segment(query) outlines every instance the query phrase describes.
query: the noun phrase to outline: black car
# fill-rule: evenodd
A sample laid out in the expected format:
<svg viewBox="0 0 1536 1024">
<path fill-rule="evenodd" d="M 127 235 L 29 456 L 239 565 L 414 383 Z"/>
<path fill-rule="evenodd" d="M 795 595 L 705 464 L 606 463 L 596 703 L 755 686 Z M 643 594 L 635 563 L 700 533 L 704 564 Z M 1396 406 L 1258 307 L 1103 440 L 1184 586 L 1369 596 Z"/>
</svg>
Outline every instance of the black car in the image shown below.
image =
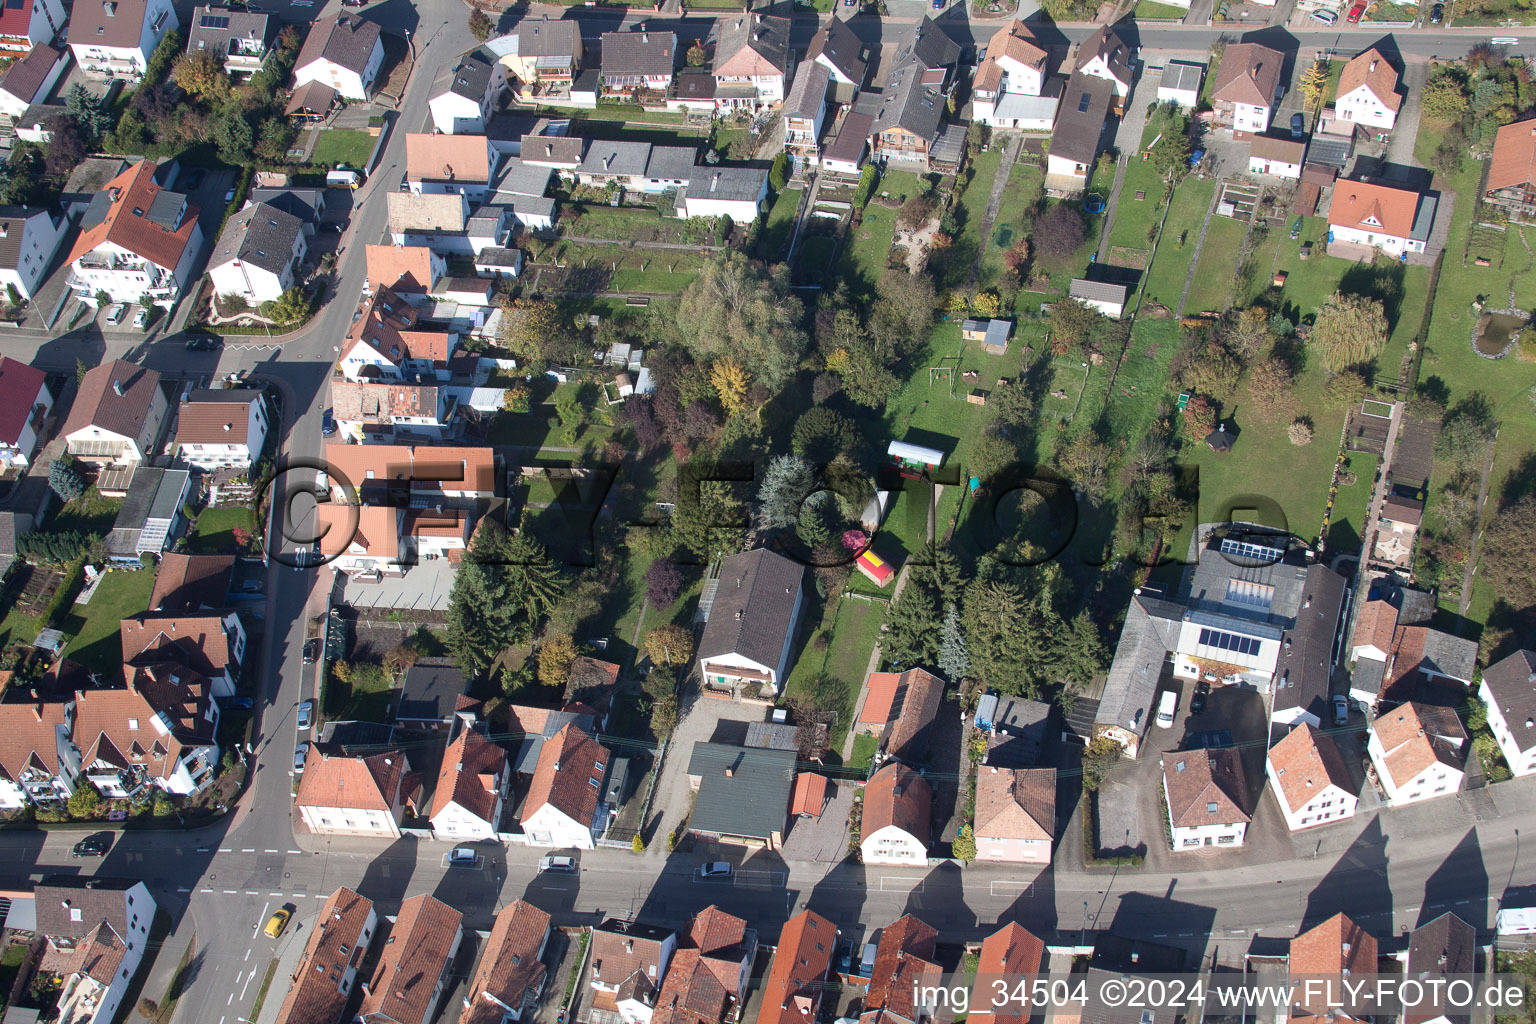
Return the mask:
<svg viewBox="0 0 1536 1024">
<path fill-rule="evenodd" d="M 98 833 L 87 837 L 76 843 L 72 849 L 72 856 L 78 858 L 88 856 L 104 856 L 110 849 L 112 838 L 110 833 Z"/>
<path fill-rule="evenodd" d="M 1189 710 L 1192 715 L 1200 715 L 1205 709 L 1210 689 L 1209 683 L 1202 682 L 1197 684 L 1190 701 Z"/>
<path fill-rule="evenodd" d="M 1438 24 L 1442 23 L 1444 16 L 1444 4 L 1440 3 L 1436 3 L 1432 7 L 1429 18 L 1430 24 Z"/>
<path fill-rule="evenodd" d="M 218 343 L 216 339 L 200 336 L 188 340 L 185 347 L 188 351 L 201 352 L 207 352 L 214 351 L 218 348 Z"/>
<path fill-rule="evenodd" d="M 190 191 L 195 190 L 200 186 L 205 176 L 205 171 L 201 169 L 193 169 L 188 175 L 184 186 Z"/>
<path fill-rule="evenodd" d="M 336 432 L 336 427 L 331 409 L 325 409 L 322 415 L 322 432 L 323 436 L 328 437 L 333 436 Z"/>
<path fill-rule="evenodd" d="M 320 653 L 320 638 L 315 637 L 307 639 L 303 646 L 303 660 L 307 665 L 316 662 Z"/>
</svg>

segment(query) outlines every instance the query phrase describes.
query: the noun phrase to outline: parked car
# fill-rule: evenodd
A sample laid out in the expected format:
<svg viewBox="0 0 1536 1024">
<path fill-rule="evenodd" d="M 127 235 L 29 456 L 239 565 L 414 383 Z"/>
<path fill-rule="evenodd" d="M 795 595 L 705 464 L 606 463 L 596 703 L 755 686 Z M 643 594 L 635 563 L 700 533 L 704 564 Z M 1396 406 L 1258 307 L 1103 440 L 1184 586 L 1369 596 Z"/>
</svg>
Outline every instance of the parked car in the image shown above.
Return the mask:
<svg viewBox="0 0 1536 1024">
<path fill-rule="evenodd" d="M 1200 715 L 1205 709 L 1210 691 L 1210 684 L 1200 681 L 1196 686 L 1189 705 L 1189 710 L 1192 715 Z"/>
<path fill-rule="evenodd" d="M 276 939 L 282 935 L 291 917 L 291 912 L 284 908 L 280 908 L 270 916 L 265 925 L 263 931 L 269 938 Z"/>
<path fill-rule="evenodd" d="M 1326 10 L 1318 10 L 1311 13 L 1311 19 L 1324 25 L 1331 26 L 1335 24 L 1337 20 L 1337 15 L 1334 11 Z"/>
<path fill-rule="evenodd" d="M 941 10 L 944 8 L 946 0 L 932 0 L 932 8 L 935 10 Z"/>
<path fill-rule="evenodd" d="M 1170 728 L 1174 725 L 1178 696 L 1176 691 L 1168 690 L 1163 692 L 1155 718 L 1157 726 L 1163 728 Z"/>
<path fill-rule="evenodd" d="M 449 866 L 455 867 L 472 866 L 478 861 L 478 853 L 471 847 L 457 847 L 449 853 L 448 860 Z"/>
<path fill-rule="evenodd" d="M 1302 138 L 1305 133 L 1305 121 L 1304 117 L 1300 112 L 1296 112 L 1291 116 L 1290 127 L 1291 137 L 1294 139 Z"/>
<path fill-rule="evenodd" d="M 133 324 L 134 329 L 142 331 L 146 329 L 149 323 L 151 312 L 150 307 L 141 307 L 134 317 Z"/>
<path fill-rule="evenodd" d="M 322 415 L 322 435 L 328 437 L 333 436 L 336 432 L 336 427 L 331 409 L 325 409 Z"/>
<path fill-rule="evenodd" d="M 309 729 L 312 724 L 314 704 L 313 700 L 307 700 L 300 703 L 297 715 L 297 728 L 301 731 Z"/>
<path fill-rule="evenodd" d="M 110 848 L 112 840 L 112 833 L 96 833 L 82 839 L 72 847 L 72 856 L 77 858 L 89 856 L 104 856 Z"/>
<path fill-rule="evenodd" d="M 195 337 L 187 341 L 185 348 L 189 351 L 199 352 L 214 351 L 218 348 L 218 340 L 207 337 Z"/>
<path fill-rule="evenodd" d="M 1440 3 L 1435 3 L 1431 9 L 1429 20 L 1431 24 L 1438 24 L 1442 23 L 1444 16 L 1444 4 Z"/>
<path fill-rule="evenodd" d="M 126 304 L 120 303 L 114 303 L 108 307 L 105 318 L 105 322 L 109 325 L 115 325 L 119 323 L 123 320 L 126 313 Z"/>
<path fill-rule="evenodd" d="M 1358 24 L 1367 8 L 1366 3 L 1356 3 L 1350 10 L 1346 19 L 1349 24 Z"/>
<path fill-rule="evenodd" d="M 302 649 L 303 657 L 303 661 L 307 664 L 315 663 L 318 659 L 320 652 L 321 641 L 319 637 L 312 637 L 305 641 Z"/>
<path fill-rule="evenodd" d="M 723 877 L 729 877 L 732 872 L 732 866 L 727 862 L 711 862 L 701 866 L 700 871 L 700 877 L 704 878 Z"/>
<path fill-rule="evenodd" d="M 1333 698 L 1333 706 L 1335 725 L 1340 726 L 1346 725 L 1348 721 L 1349 711 L 1349 702 L 1347 698 L 1341 694 Z"/>
<path fill-rule="evenodd" d="M 308 744 L 302 744 L 296 748 L 294 758 L 294 774 L 302 774 L 307 756 Z"/>
<path fill-rule="evenodd" d="M 254 708 L 254 700 L 250 697 L 238 697 L 230 699 L 228 706 L 232 709 L 241 710 L 248 710 Z"/>
<path fill-rule="evenodd" d="M 539 872 L 562 873 L 573 874 L 577 872 L 577 864 L 574 858 L 567 856 L 560 856 L 551 855 L 542 857 L 539 863 Z"/>
</svg>

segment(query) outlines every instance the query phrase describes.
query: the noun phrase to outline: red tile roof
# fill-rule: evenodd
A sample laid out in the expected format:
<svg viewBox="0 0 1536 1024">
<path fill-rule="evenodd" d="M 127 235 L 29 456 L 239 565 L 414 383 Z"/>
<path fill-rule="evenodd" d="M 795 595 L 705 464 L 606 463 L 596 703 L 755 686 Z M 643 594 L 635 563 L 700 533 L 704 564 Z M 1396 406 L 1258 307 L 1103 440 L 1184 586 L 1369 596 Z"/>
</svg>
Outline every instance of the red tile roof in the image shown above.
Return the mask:
<svg viewBox="0 0 1536 1024">
<path fill-rule="evenodd" d="M 548 803 L 581 825 L 591 825 L 600 801 L 601 788 L 611 756 L 610 752 L 589 735 L 574 725 L 566 725 L 542 746 L 524 805 L 525 818 Z"/>
<path fill-rule="evenodd" d="M 403 751 L 395 750 L 364 757 L 328 756 L 322 753 L 307 760 L 294 801 L 296 806 L 384 811 L 392 813 L 401 806 L 403 778 L 408 767 Z"/>
<path fill-rule="evenodd" d="M 429 291 L 434 284 L 431 250 L 426 247 L 385 244 L 368 244 L 365 249 L 367 282 L 375 289 L 388 287 L 397 291 L 423 293 Z"/>
<path fill-rule="evenodd" d="M 550 930 L 551 918 L 549 914 L 520 899 L 512 902 L 497 915 L 468 991 L 472 1005 L 460 1022 L 477 1021 L 481 1012 L 491 1024 L 501 1024 L 505 1006 L 521 1010 L 525 1000 L 544 983 L 546 969 L 540 957 Z"/>
<path fill-rule="evenodd" d="M 357 942 L 373 910 L 373 902 L 342 886 L 326 901 L 312 928 L 303 953 L 291 977 L 291 985 L 276 1018 L 277 1024 L 335 1024 L 350 997 L 339 989 L 341 977 L 348 967 L 357 968 L 366 956 L 367 946 Z"/>
<path fill-rule="evenodd" d="M 69 256 L 70 263 L 107 242 L 174 272 L 180 261 L 196 225 L 199 211 L 197 206 L 188 203 L 173 232 L 148 219 L 151 205 L 163 190 L 153 179 L 156 164 L 148 160 L 140 160 L 109 182 L 103 191 L 115 197 L 102 222 L 81 232 Z"/>
<path fill-rule="evenodd" d="M 1251 817 L 1241 759 L 1237 752 L 1228 747 L 1174 752 L 1167 754 L 1163 771 L 1170 817 L 1174 827 L 1193 827 L 1247 823 Z"/>
<path fill-rule="evenodd" d="M 1388 187 L 1360 181 L 1346 179 L 1338 181 L 1334 186 L 1328 213 L 1328 224 L 1405 238 L 1410 236 L 1421 198 L 1418 192 Z"/>
<path fill-rule="evenodd" d="M 159 391 L 160 373 L 120 359 L 91 368 L 80 381 L 69 413 L 59 435 L 67 436 L 85 427 L 94 426 L 131 438 L 137 438 Z M 119 385 L 124 393 L 117 394 L 113 384 Z"/>
<path fill-rule="evenodd" d="M 826 801 L 827 779 L 823 776 L 809 772 L 801 772 L 796 777 L 791 802 L 791 815 L 808 815 L 814 817 L 819 817 Z"/>
<path fill-rule="evenodd" d="M 218 676 L 235 661 L 222 619 L 216 615 L 191 615 L 170 613 L 145 613 L 120 621 L 120 643 L 124 662 L 145 665 L 173 662 L 184 665 L 204 675 Z"/>
<path fill-rule="evenodd" d="M 508 765 L 505 751 L 477 731 L 466 728 L 448 747 L 445 752 L 433 797 L 431 816 L 439 815 L 452 801 L 495 826 L 491 819 L 495 808 L 497 780 L 504 780 Z"/>
<path fill-rule="evenodd" d="M 1392 651 L 1392 642 L 1397 620 L 1397 609 L 1384 600 L 1368 600 L 1362 607 L 1354 633 L 1353 646 L 1371 645 L 1377 648 L 1385 655 Z"/>
<path fill-rule="evenodd" d="M 1031 1015 L 1031 1008 L 1017 1001 L 997 1001 L 996 981 L 1004 980 L 1008 991 L 1012 992 L 1021 980 L 1031 979 L 1039 974 L 1045 957 L 1044 943 L 1017 923 L 1009 923 L 982 941 L 968 1019 L 969 1024 L 1026 1024 Z"/>
<path fill-rule="evenodd" d="M 873 672 L 867 677 L 865 700 L 858 720 L 858 724 L 882 728 L 888 720 L 901 673 L 887 672 Z"/>
<path fill-rule="evenodd" d="M 56 776 L 59 769 L 58 746 L 58 727 L 67 725 L 66 706 L 63 702 L 36 703 L 9 702 L 0 704 L 0 776 L 16 783 L 28 769 Z"/>
<path fill-rule="evenodd" d="M 765 983 L 756 1024 L 815 1024 L 823 994 L 823 985 L 830 969 L 836 947 L 837 930 L 830 920 L 807 909 L 789 919 L 782 928 L 772 964 Z"/>
<path fill-rule="evenodd" d="M 1294 813 L 1331 785 L 1348 792 L 1352 792 L 1352 782 L 1332 737 L 1320 732 L 1307 723 L 1303 723 L 1270 749 L 1268 756 L 1274 777 L 1288 807 Z"/>
<path fill-rule="evenodd" d="M 151 777 L 171 778 L 186 747 L 206 747 L 214 743 L 214 726 L 208 715 L 212 705 L 208 679 L 183 667 L 162 665 L 149 668 L 125 667 L 126 687 L 77 692 L 73 738 L 80 751 L 82 768 L 98 761 L 122 770 L 141 765 Z M 168 717 L 171 729 L 164 732 L 161 716 Z"/>
<path fill-rule="evenodd" d="M 17 443 L 23 430 L 32 420 L 39 393 L 46 381 L 46 374 L 41 370 L 7 356 L 0 358 L 0 440 L 13 445 Z M 41 440 L 41 430 L 37 434 Z"/>
<path fill-rule="evenodd" d="M 1290 944 L 1289 972 L 1292 977 L 1336 975 L 1346 972 L 1355 976 L 1376 974 L 1378 947 L 1376 938 L 1341 912 L 1293 939 Z M 1297 1000 L 1300 1008 L 1314 1016 L 1328 1015 L 1331 1008 L 1322 1003 L 1312 1004 L 1302 998 Z"/>
<path fill-rule="evenodd" d="M 889 826 L 897 827 L 926 845 L 930 835 L 931 787 L 916 771 L 892 761 L 876 771 L 865 787 L 864 806 L 861 818 L 861 842 L 880 829 Z"/>
<path fill-rule="evenodd" d="M 490 179 L 490 151 L 487 139 L 482 135 L 445 135 L 433 133 L 410 133 L 406 135 L 407 178 L 412 181 L 427 180 L 446 180 L 472 184 L 487 184 Z"/>
<path fill-rule="evenodd" d="M 889 1018 L 910 1022 L 917 1020 L 913 996 L 918 983 L 936 983 L 941 969 L 932 961 L 938 932 L 915 916 L 906 915 L 882 931 L 860 1021 L 864 1024 L 879 1024 Z"/>
<path fill-rule="evenodd" d="M 1385 768 L 1397 786 L 1406 784 L 1438 761 L 1458 771 L 1462 769 L 1461 749 L 1465 742 L 1465 733 L 1455 713 L 1444 708 L 1411 702 L 1378 716 L 1372 726 L 1384 752 Z"/>
<path fill-rule="evenodd" d="M 435 1009 L 436 986 L 460 943 L 463 914 L 430 895 L 422 894 L 404 900 L 379 959 L 375 973 L 359 1009 L 359 1015 L 364 1021 L 374 1017 L 411 1024 L 428 1019 L 429 1011 Z"/>
<path fill-rule="evenodd" d="M 1396 112 L 1401 107 L 1402 97 L 1396 90 L 1399 78 L 1397 72 L 1378 49 L 1372 48 L 1356 56 L 1344 66 L 1335 94 L 1341 98 L 1364 85 L 1388 110 Z"/>
<path fill-rule="evenodd" d="M 1486 188 L 1490 192 L 1511 187 L 1526 187 L 1536 184 L 1536 119 L 1527 119 L 1502 126 L 1498 130 L 1492 152 Z"/>
<path fill-rule="evenodd" d="M 705 962 L 697 949 L 679 949 L 672 958 L 653 1009 L 652 1024 L 718 1024 L 724 1020 L 731 998 L 718 976 Z"/>
<path fill-rule="evenodd" d="M 747 932 L 747 924 L 745 920 L 725 912 L 716 906 L 712 905 L 695 915 L 690 928 L 689 942 L 706 956 L 735 955 L 738 963 L 740 959 L 739 951 Z"/>
<path fill-rule="evenodd" d="M 1054 838 L 1056 774 L 1051 768 L 1009 770 L 992 766 L 983 766 L 978 769 L 974 819 L 976 837 L 1050 841 Z"/>
</svg>

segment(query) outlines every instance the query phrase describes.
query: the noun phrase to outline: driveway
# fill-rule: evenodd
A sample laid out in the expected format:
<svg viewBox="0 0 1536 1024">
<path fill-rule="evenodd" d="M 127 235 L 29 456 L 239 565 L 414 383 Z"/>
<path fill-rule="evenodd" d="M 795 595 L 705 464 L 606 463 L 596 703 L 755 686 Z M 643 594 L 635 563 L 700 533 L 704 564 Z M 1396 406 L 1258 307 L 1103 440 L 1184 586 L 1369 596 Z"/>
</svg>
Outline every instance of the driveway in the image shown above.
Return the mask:
<svg viewBox="0 0 1536 1024">
<path fill-rule="evenodd" d="M 1417 168 L 1423 166 L 1413 154 L 1422 113 L 1422 90 L 1428 75 L 1428 66 L 1419 62 L 1406 65 L 1400 85 L 1407 90 L 1407 95 L 1400 107 L 1393 131 L 1390 133 L 1384 159 L 1387 164 Z"/>
<path fill-rule="evenodd" d="M 820 817 L 815 819 L 801 818 L 794 820 L 782 847 L 781 854 L 786 861 L 833 863 L 841 861 L 848 853 L 848 819 L 859 787 L 851 781 L 829 781 L 829 799 Z"/>
<path fill-rule="evenodd" d="M 669 739 L 666 755 L 652 800 L 654 826 L 651 832 L 646 856 L 667 857 L 666 838 L 690 812 L 692 793 L 687 774 L 688 763 L 695 743 L 711 741 L 721 723 L 745 723 L 765 721 L 768 709 L 757 705 L 740 704 L 733 701 L 700 696 L 693 676 L 685 685 L 686 712 Z M 731 731 L 740 733 L 739 727 Z"/>
</svg>

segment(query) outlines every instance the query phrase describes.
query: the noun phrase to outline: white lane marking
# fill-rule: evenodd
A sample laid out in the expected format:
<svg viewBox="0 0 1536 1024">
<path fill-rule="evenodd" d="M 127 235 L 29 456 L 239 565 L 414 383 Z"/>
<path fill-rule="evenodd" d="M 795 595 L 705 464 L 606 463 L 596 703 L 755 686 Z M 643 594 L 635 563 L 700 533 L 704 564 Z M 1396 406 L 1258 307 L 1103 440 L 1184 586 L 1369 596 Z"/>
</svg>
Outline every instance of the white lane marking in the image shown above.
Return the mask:
<svg viewBox="0 0 1536 1024">
<path fill-rule="evenodd" d="M 232 848 L 219 848 L 219 853 L 226 853 L 233 852 Z"/>
<path fill-rule="evenodd" d="M 191 889 L 186 887 L 179 887 L 176 891 L 180 893 L 187 893 L 191 891 Z"/>
<path fill-rule="evenodd" d="M 223 890 L 223 894 L 238 894 L 239 891 L 235 890 Z"/>
<path fill-rule="evenodd" d="M 252 950 L 248 947 L 247 952 L 244 958 L 243 957 L 244 961 L 248 962 Z"/>
<path fill-rule="evenodd" d="M 255 852 L 255 848 L 245 848 L 239 852 L 246 853 L 251 853 Z"/>
<path fill-rule="evenodd" d="M 267 849 L 263 852 L 270 854 L 280 853 L 280 851 L 273 849 Z"/>
<path fill-rule="evenodd" d="M 267 918 L 267 911 L 270 906 L 270 900 L 264 903 L 263 910 L 253 930 L 252 935 L 253 939 L 259 934 Z"/>
<path fill-rule="evenodd" d="M 279 892 L 272 892 L 268 894 L 269 898 L 271 896 L 281 897 L 283 894 Z"/>
<path fill-rule="evenodd" d="M 210 888 L 201 888 L 198 892 L 205 893 L 212 893 L 215 891 Z"/>
<path fill-rule="evenodd" d="M 287 853 L 295 855 L 302 854 L 303 851 L 295 849 L 290 849 Z"/>
<path fill-rule="evenodd" d="M 251 974 L 246 980 L 240 994 L 243 1002 L 244 1002 L 250 984 L 256 975 L 256 971 L 253 967 Z"/>
<path fill-rule="evenodd" d="M 258 891 L 247 890 L 245 893 L 247 895 L 259 895 Z"/>
</svg>

